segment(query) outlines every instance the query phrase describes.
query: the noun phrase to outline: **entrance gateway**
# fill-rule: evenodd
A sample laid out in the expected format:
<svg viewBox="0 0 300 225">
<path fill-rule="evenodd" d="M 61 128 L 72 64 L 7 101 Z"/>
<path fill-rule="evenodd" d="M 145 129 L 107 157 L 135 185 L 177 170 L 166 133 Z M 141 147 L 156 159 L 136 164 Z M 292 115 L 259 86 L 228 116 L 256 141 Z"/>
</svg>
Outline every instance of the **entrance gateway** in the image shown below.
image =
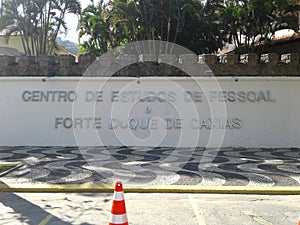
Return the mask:
<svg viewBox="0 0 300 225">
<path fill-rule="evenodd" d="M 0 93 L 1 114 L 0 121 L 0 142 L 2 146 L 115 146 L 192 147 L 248 147 L 252 148 L 261 147 L 271 148 L 290 147 L 300 147 L 300 119 L 299 121 L 300 104 L 298 100 L 300 79 L 296 77 L 262 76 L 238 76 L 233 68 L 232 75 L 215 77 L 210 65 L 199 61 L 197 56 L 177 45 L 163 42 L 150 41 L 129 44 L 120 52 L 112 51 L 98 58 L 92 63 L 81 77 L 70 76 L 40 77 L 42 76 L 0 77 Z M 169 68 L 176 68 L 184 73 L 184 77 L 167 74 Z M 138 73 L 143 66 L 148 71 L 146 75 Z M 158 68 L 161 76 L 151 76 L 151 72 L 156 73 Z M 123 71 L 126 76 L 117 76 Z"/>
</svg>

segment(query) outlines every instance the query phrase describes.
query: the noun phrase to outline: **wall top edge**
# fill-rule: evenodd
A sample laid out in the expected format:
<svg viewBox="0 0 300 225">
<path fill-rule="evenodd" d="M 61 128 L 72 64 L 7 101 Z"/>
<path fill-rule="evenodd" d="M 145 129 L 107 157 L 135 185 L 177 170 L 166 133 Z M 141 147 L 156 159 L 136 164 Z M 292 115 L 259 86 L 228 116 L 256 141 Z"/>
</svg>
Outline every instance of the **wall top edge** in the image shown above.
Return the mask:
<svg viewBox="0 0 300 225">
<path fill-rule="evenodd" d="M 111 71 L 115 76 L 130 76 L 133 74 L 139 74 L 142 76 L 147 76 L 165 74 L 169 76 L 177 75 L 194 74 L 203 70 L 203 74 L 221 76 L 241 75 L 246 76 L 281 76 L 285 75 L 290 76 L 300 76 L 300 56 L 296 53 L 284 54 L 280 55 L 273 53 L 263 55 L 249 54 L 240 55 L 230 54 L 218 56 L 213 54 L 201 55 L 188 54 L 182 55 L 156 55 L 141 57 L 135 55 L 121 54 L 120 56 L 98 57 L 87 55 L 80 55 L 77 62 L 74 56 L 67 55 L 53 56 L 42 56 L 38 58 L 34 57 L 24 56 L 10 57 L 12 56 L 0 56 L 0 76 L 47 76 L 51 77 L 56 76 L 76 76 L 81 77 L 89 74 L 94 75 L 91 71 L 94 70 L 99 74 Z"/>
<path fill-rule="evenodd" d="M 51 65 L 58 64 L 62 66 L 82 65 L 97 60 L 111 61 L 113 63 L 127 62 L 129 61 L 133 63 L 145 62 L 150 61 L 162 63 L 178 63 L 182 64 L 194 62 L 194 63 L 223 64 L 228 64 L 230 65 L 239 63 L 242 64 L 272 64 L 276 63 L 299 64 L 300 55 L 297 53 L 286 53 L 282 54 L 272 53 L 261 54 L 251 53 L 243 54 L 239 55 L 232 53 L 222 55 L 212 54 L 204 54 L 200 55 L 192 54 L 183 54 L 179 55 L 173 54 L 162 54 L 154 55 L 148 54 L 134 55 L 123 53 L 119 55 L 105 55 L 97 57 L 92 55 L 86 54 L 80 55 L 77 60 L 76 57 L 72 55 L 46 56 L 28 56 L 24 55 L 18 56 L 14 56 L 0 55 L 1 64 L 14 65 L 19 64 L 22 66 L 30 64 L 38 64 L 42 65 L 49 64 Z"/>
<path fill-rule="evenodd" d="M 111 82 L 128 81 L 153 81 L 158 80 L 163 82 L 164 81 L 172 80 L 173 81 L 185 81 L 196 80 L 213 81 L 217 80 L 218 81 L 231 81 L 235 82 L 244 81 L 253 81 L 257 80 L 262 81 L 300 81 L 300 76 L 237 76 L 234 75 L 230 76 L 213 76 L 191 77 L 174 77 L 170 76 L 166 77 L 149 76 L 145 77 L 80 77 L 76 76 L 54 77 L 49 78 L 47 77 L 41 77 L 19 76 L 0 76 L 0 82 L 19 81 L 31 81 L 47 83 L 48 82 L 61 82 L 78 81 L 76 82 L 83 81 L 100 81 L 102 82 L 107 81 Z"/>
</svg>

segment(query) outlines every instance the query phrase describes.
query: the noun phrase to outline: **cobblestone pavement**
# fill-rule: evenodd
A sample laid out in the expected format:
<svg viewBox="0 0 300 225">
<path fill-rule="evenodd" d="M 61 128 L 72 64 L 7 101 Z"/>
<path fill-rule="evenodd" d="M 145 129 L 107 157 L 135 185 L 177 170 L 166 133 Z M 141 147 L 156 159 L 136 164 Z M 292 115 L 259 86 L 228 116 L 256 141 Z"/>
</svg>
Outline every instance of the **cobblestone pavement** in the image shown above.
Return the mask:
<svg viewBox="0 0 300 225">
<path fill-rule="evenodd" d="M 177 149 L 173 148 L 125 147 L 85 147 L 81 148 L 75 147 L 0 147 L 0 162 L 21 162 L 23 166 L 1 177 L 0 182 L 7 184 L 45 183 L 54 184 L 75 184 L 90 183 L 95 184 L 112 183 L 117 179 L 127 183 L 138 184 L 173 184 L 226 185 L 253 186 L 300 186 L 300 149 L 235 149 L 231 148 L 213 149 L 198 148 L 194 149 L 184 148 Z"/>
</svg>

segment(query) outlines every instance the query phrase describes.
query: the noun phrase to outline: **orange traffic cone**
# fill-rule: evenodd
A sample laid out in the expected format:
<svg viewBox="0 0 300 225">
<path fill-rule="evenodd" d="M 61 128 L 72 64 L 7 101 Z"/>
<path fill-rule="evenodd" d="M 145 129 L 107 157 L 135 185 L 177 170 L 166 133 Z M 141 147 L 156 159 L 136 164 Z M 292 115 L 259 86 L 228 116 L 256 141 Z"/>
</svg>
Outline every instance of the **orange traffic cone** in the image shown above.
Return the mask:
<svg viewBox="0 0 300 225">
<path fill-rule="evenodd" d="M 299 213 L 298 225 L 300 225 L 300 215 Z"/>
<path fill-rule="evenodd" d="M 124 195 L 123 189 L 122 182 L 116 182 L 114 191 L 112 207 L 111 211 L 111 215 L 109 223 L 109 225 L 128 225 L 128 221 L 127 217 L 125 204 Z"/>
</svg>

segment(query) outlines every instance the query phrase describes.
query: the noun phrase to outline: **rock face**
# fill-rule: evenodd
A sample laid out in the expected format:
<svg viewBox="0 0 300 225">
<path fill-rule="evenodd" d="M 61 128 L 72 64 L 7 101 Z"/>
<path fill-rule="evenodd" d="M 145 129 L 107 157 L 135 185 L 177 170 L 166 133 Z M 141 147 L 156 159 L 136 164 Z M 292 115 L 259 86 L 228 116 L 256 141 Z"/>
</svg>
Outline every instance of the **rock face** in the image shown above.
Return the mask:
<svg viewBox="0 0 300 225">
<path fill-rule="evenodd" d="M 247 54 L 239 56 L 231 54 L 222 56 L 212 55 L 203 55 L 199 56 L 195 55 L 170 55 L 164 54 L 157 57 L 153 55 L 123 55 L 114 58 L 110 58 L 108 62 L 104 62 L 100 65 L 116 66 L 121 69 L 114 73 L 113 76 L 187 76 L 187 73 L 181 68 L 205 65 L 211 70 L 205 72 L 201 71 L 196 76 L 208 76 L 212 75 L 219 76 L 296 76 L 300 75 L 299 55 L 295 53 L 280 55 L 273 53 L 263 55 L 259 56 L 255 54 Z M 97 58 L 89 55 L 83 55 L 79 57 L 78 62 L 76 62 L 74 57 L 69 55 L 62 55 L 60 56 L 46 56 L 37 58 L 25 56 L 0 56 L 0 76 L 83 76 L 86 70 Z M 104 74 L 99 76 L 108 76 L 108 74 Z M 96 60 L 102 60 L 101 57 Z"/>
</svg>

